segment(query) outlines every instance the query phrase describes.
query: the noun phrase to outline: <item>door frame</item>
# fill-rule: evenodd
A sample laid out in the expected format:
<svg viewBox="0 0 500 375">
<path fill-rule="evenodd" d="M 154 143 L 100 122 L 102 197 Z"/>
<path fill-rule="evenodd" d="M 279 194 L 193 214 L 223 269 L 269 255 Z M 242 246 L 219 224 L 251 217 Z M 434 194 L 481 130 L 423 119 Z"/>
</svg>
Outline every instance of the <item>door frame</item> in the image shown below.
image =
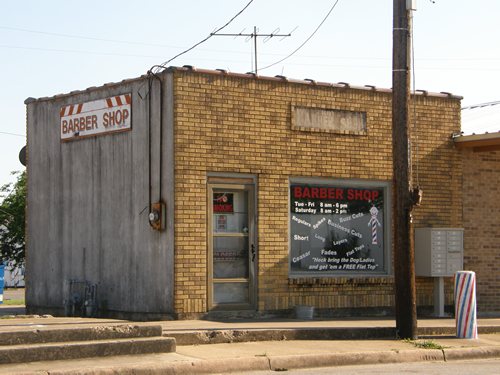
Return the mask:
<svg viewBox="0 0 500 375">
<path fill-rule="evenodd" d="M 256 189 L 255 178 L 214 177 L 209 177 L 207 183 L 207 304 L 208 310 L 255 310 L 257 305 L 257 273 L 258 257 L 257 234 Z M 214 190 L 241 191 L 248 191 L 248 262 L 249 266 L 248 271 L 248 303 L 214 303 L 213 299 L 214 297 L 213 288 L 214 284 L 213 269 L 213 254 L 214 232 L 213 196 Z M 252 249 L 254 252 L 254 257 L 252 254 Z"/>
</svg>

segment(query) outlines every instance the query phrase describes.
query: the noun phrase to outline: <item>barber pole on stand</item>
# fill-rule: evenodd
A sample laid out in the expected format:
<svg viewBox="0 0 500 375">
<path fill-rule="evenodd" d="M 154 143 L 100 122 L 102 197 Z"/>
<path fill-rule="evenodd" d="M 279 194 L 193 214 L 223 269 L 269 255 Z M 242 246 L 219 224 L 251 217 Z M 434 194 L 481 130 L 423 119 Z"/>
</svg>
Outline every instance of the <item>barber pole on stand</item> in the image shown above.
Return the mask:
<svg viewBox="0 0 500 375">
<path fill-rule="evenodd" d="M 476 281 L 475 272 L 469 271 L 458 271 L 455 275 L 455 309 L 456 331 L 457 338 L 478 339 L 477 327 L 476 308 Z"/>
</svg>

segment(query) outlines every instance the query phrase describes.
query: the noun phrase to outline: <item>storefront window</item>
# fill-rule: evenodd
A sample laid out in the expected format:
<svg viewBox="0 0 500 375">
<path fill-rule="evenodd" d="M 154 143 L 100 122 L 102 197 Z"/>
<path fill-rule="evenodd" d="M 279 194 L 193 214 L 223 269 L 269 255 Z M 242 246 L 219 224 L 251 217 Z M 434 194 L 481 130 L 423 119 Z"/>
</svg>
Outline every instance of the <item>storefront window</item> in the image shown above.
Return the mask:
<svg viewBox="0 0 500 375">
<path fill-rule="evenodd" d="M 364 276 L 385 275 L 389 273 L 390 226 L 389 209 L 388 183 L 374 181 L 324 180 L 312 181 L 297 179 L 290 182 L 290 276 L 302 277 L 307 276 Z"/>
</svg>

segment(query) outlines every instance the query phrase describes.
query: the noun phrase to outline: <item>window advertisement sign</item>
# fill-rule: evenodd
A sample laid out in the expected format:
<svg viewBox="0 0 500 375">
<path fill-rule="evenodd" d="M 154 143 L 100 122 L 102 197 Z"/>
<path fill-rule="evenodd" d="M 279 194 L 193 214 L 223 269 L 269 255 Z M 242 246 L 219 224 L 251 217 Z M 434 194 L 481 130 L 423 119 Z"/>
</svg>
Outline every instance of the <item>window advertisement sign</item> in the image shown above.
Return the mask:
<svg viewBox="0 0 500 375">
<path fill-rule="evenodd" d="M 389 239 L 388 184 L 379 182 L 334 182 L 330 183 L 290 183 L 290 276 L 312 275 L 316 276 L 361 275 L 385 275 L 389 273 Z"/>
<path fill-rule="evenodd" d="M 217 214 L 222 213 L 233 213 L 234 211 L 234 193 L 225 192 L 223 193 L 214 193 L 213 200 L 213 212 Z"/>
</svg>

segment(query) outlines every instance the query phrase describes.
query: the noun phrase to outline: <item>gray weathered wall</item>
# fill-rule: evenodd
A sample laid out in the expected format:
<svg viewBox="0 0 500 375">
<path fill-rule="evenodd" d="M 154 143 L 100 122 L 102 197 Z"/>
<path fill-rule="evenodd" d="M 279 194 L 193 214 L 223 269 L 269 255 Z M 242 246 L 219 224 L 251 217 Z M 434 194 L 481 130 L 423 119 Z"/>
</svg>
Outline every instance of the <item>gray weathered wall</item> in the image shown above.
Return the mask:
<svg viewBox="0 0 500 375">
<path fill-rule="evenodd" d="M 28 139 L 27 260 L 27 307 L 30 312 L 45 311 L 62 312 L 65 300 L 69 299 L 69 280 L 76 279 L 98 284 L 98 302 L 102 313 L 116 312 L 160 314 L 165 315 L 173 312 L 173 111 L 171 84 L 165 83 L 162 104 L 165 110 L 163 123 L 162 198 L 167 204 L 167 229 L 162 232 L 153 231 L 148 224 L 149 192 L 149 132 L 148 128 L 149 98 L 153 111 L 151 133 L 152 201 L 157 201 L 159 197 L 160 140 L 159 101 L 159 84 L 153 79 L 153 89 L 148 96 L 148 79 L 137 79 L 71 94 L 37 100 L 28 104 Z M 60 140 L 60 110 L 62 106 L 95 100 L 125 93 L 132 93 L 132 131 L 111 134 L 66 142 Z M 164 81 L 172 82 L 169 74 L 163 76 Z M 135 314 L 146 318 L 148 314 Z"/>
</svg>

